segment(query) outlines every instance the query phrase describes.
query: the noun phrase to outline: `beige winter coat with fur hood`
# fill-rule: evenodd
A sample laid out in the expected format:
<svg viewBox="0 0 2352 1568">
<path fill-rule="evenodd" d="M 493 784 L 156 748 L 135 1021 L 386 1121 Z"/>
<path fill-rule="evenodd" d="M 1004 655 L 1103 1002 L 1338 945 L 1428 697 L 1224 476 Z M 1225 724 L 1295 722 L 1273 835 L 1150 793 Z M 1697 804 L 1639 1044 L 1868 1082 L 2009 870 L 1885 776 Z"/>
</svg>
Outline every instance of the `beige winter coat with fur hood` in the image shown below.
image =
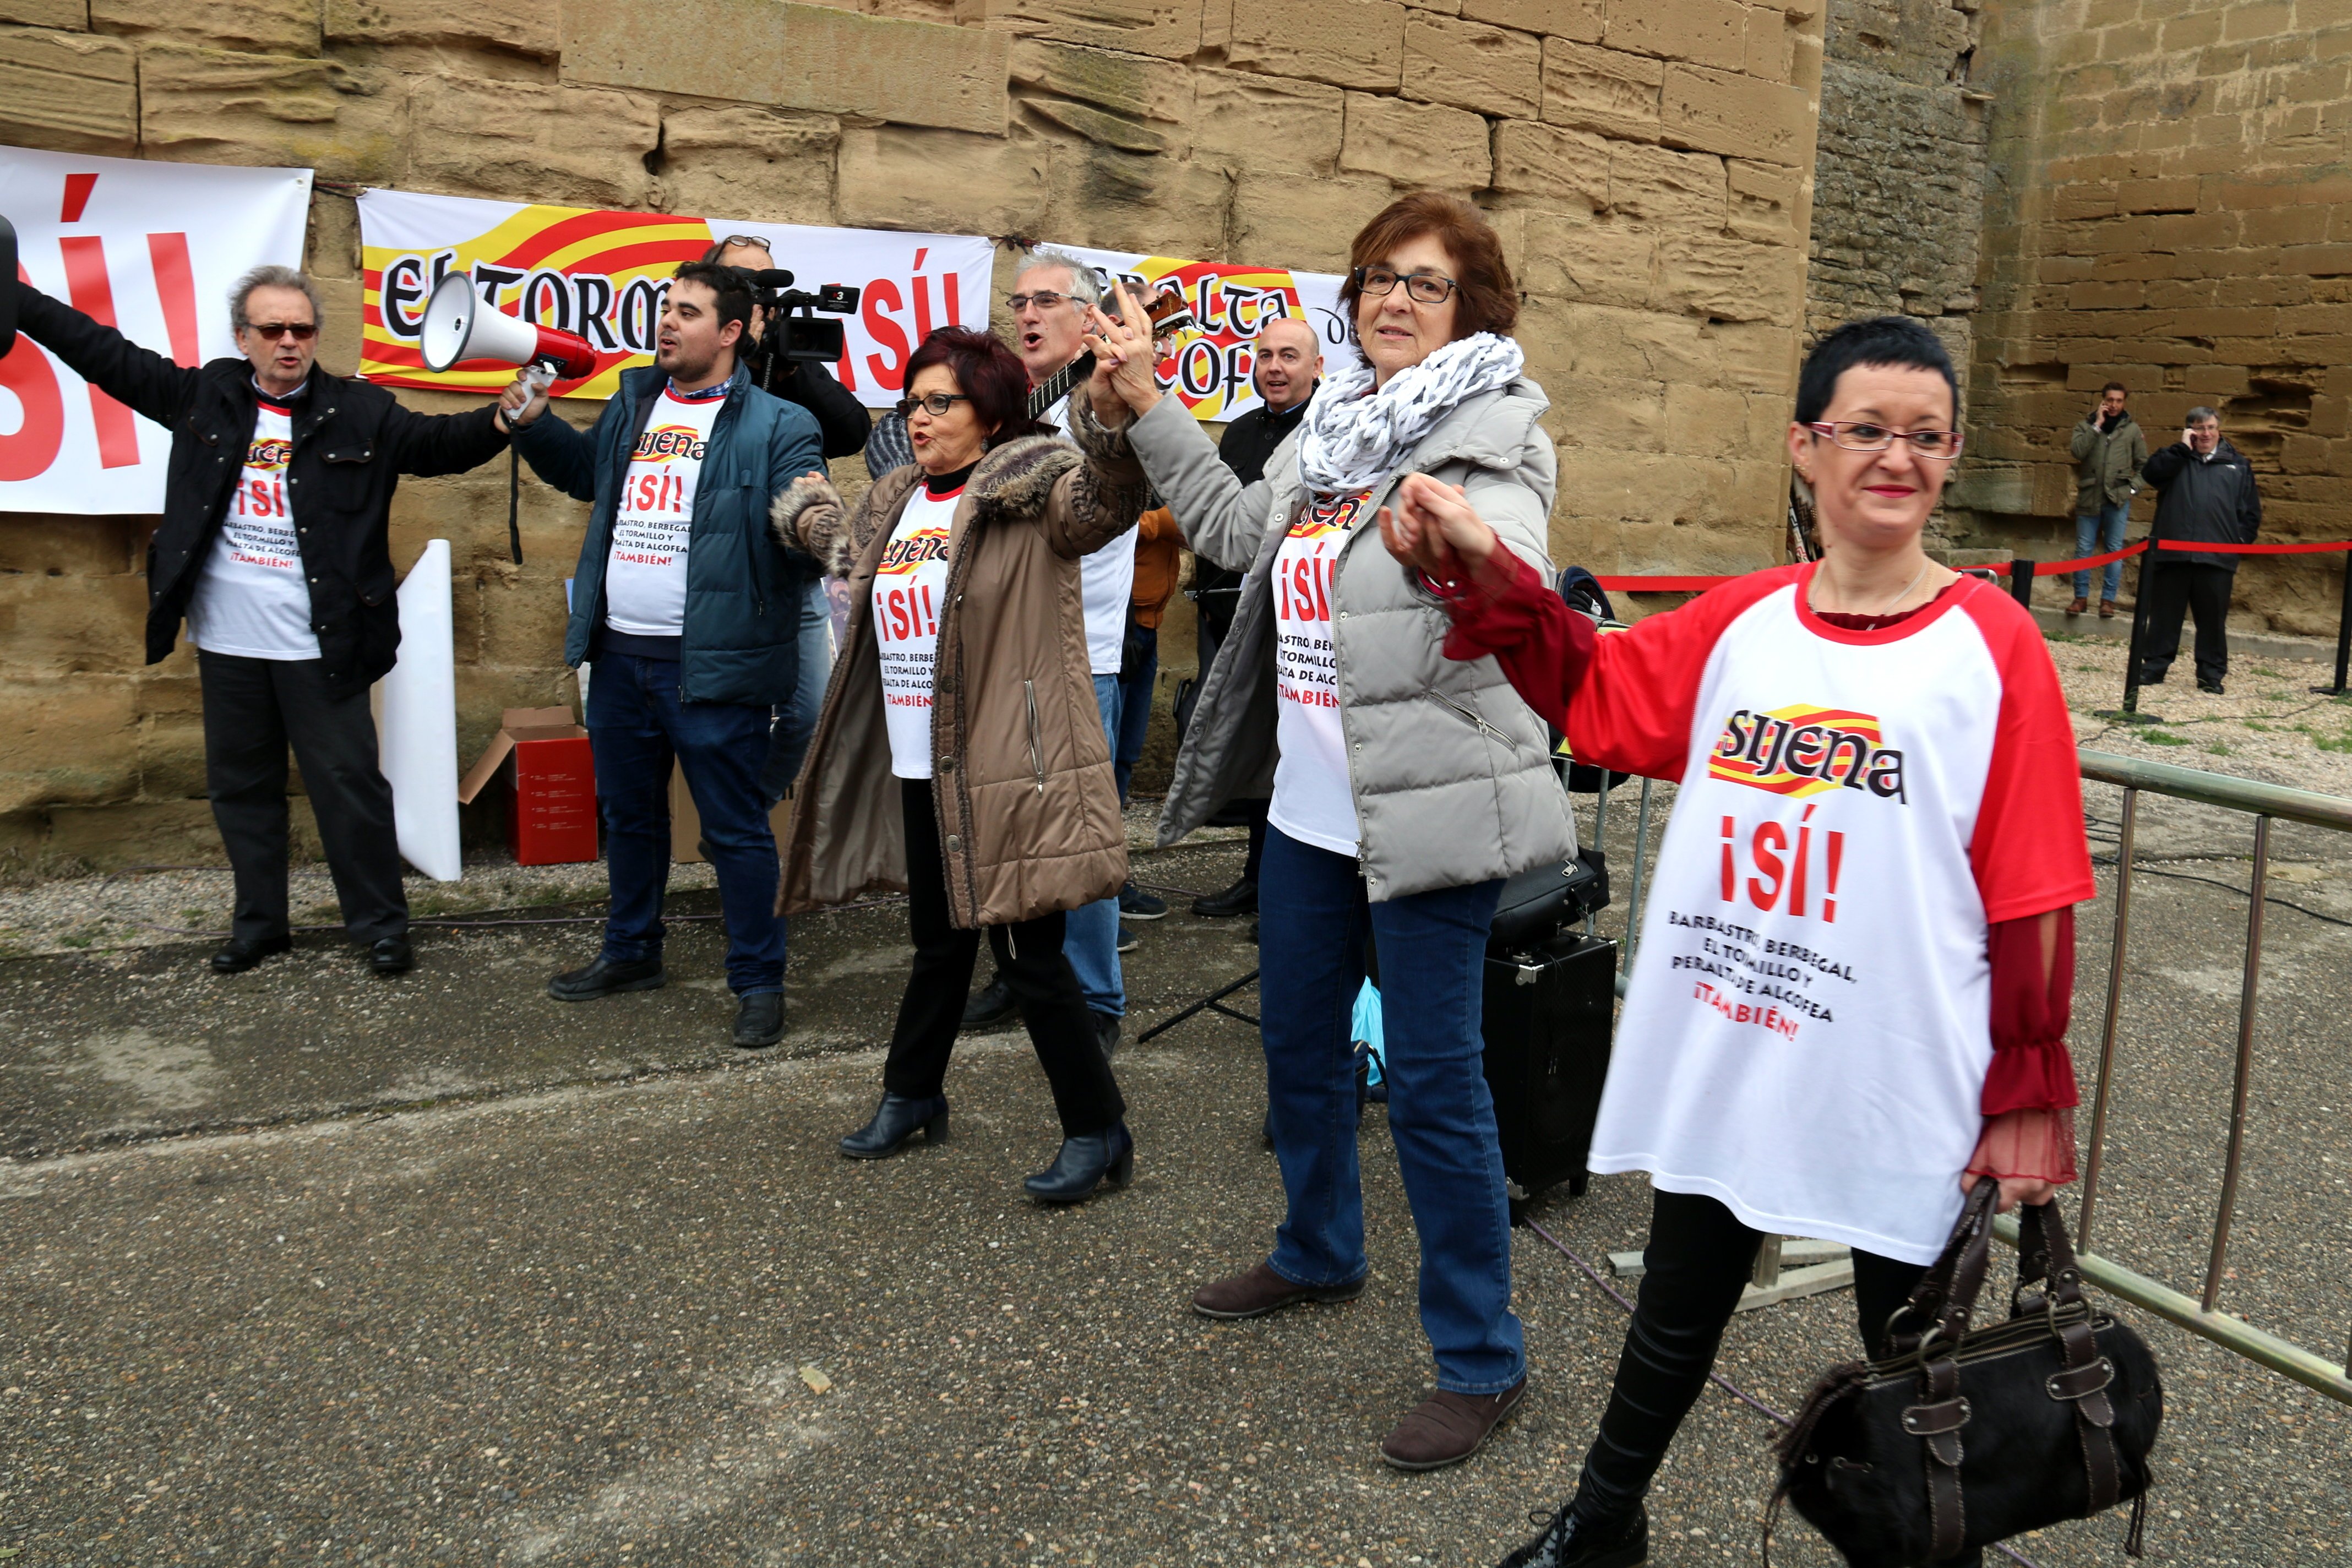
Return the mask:
<svg viewBox="0 0 2352 1568">
<path fill-rule="evenodd" d="M 932 719 L 933 792 L 953 921 L 961 929 L 1011 923 L 1118 894 L 1127 876 L 1126 838 L 1087 648 L 1078 560 L 1136 524 L 1146 490 L 1124 434 L 1106 431 L 1073 410 L 1076 446 L 1056 438 L 1020 437 L 992 449 L 970 477 L 951 522 L 946 608 L 940 619 Z M 781 542 L 814 555 L 850 585 L 848 630 L 795 791 L 797 805 L 783 847 L 779 912 L 792 914 L 908 885 L 900 788 L 892 775 L 871 592 L 880 557 L 922 475 L 911 465 L 886 474 L 852 508 L 824 480 L 800 479 L 772 503 L 772 524 Z"/>
</svg>

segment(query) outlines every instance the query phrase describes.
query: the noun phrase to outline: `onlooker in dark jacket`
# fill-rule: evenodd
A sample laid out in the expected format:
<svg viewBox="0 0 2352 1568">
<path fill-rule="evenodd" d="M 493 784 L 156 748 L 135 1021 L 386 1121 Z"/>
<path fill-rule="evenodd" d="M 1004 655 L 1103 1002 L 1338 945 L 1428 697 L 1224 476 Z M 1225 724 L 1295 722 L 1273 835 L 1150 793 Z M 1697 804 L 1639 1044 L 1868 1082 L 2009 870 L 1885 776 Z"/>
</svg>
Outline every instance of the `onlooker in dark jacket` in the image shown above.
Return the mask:
<svg viewBox="0 0 2352 1568">
<path fill-rule="evenodd" d="M 2231 543 L 2253 542 L 2261 522 L 2261 499 L 2251 468 L 2237 448 L 2220 435 L 2217 414 L 2210 406 L 2190 409 L 2181 440 L 2155 453 L 2145 464 L 2142 476 L 2160 492 L 2150 539 Z M 2148 560 L 2148 605 L 2139 680 L 2146 685 L 2160 684 L 2179 650 L 2184 611 L 2194 615 L 2196 674 L 2200 689 L 2220 695 L 2227 668 L 2226 619 L 2238 558 L 2234 553 L 2154 551 Z"/>
<path fill-rule="evenodd" d="M 1252 379 L 1262 403 L 1229 424 L 1217 447 L 1221 459 L 1246 486 L 1262 480 L 1268 460 L 1296 431 L 1318 384 L 1320 342 L 1311 324 L 1291 318 L 1278 318 L 1261 326 L 1254 343 Z M 1198 620 L 1196 637 L 1199 679 L 1204 683 L 1234 619 L 1244 574 L 1196 556 L 1193 598 Z M 1266 798 L 1235 800 L 1228 809 L 1245 819 L 1250 835 L 1243 873 L 1228 889 L 1195 899 L 1192 907 L 1196 916 L 1228 917 L 1256 913 L 1258 876 L 1267 836 Z"/>
<path fill-rule="evenodd" d="M 594 662 L 587 708 L 612 901 L 601 953 L 591 965 L 555 977 L 550 994 L 577 1002 L 664 984 L 662 906 L 669 866 L 668 786 L 675 761 L 693 795 L 728 927 L 728 984 L 740 999 L 732 1038 L 746 1048 L 774 1045 L 782 1033 L 786 926 L 774 907 L 779 868 L 761 779 L 772 710 L 796 689 L 804 590 L 818 563 L 786 552 L 765 526 L 770 500 L 821 463 L 818 425 L 806 411 L 754 388 L 734 355 L 752 303 L 738 272 L 698 260 L 679 267 L 663 304 L 656 365 L 626 372 L 594 427 L 583 432 L 544 414 L 547 397 L 519 378 L 500 402 L 517 426 L 516 447 L 544 481 L 593 505 L 574 579 L 565 662 Z"/>
<path fill-rule="evenodd" d="M 350 936 L 365 946 L 375 972 L 397 974 L 412 965 L 390 787 L 378 767 L 378 738 L 366 691 L 394 666 L 401 632 L 386 527 L 398 477 L 458 473 L 487 461 L 507 444 L 490 407 L 439 417 L 407 411 L 384 389 L 331 375 L 313 363 L 322 312 L 312 282 L 293 268 L 264 266 L 247 274 L 230 292 L 231 321 L 244 356 L 183 367 L 28 287 L 20 287 L 20 327 L 89 383 L 173 433 L 163 515 L 148 550 L 147 661 L 156 663 L 173 653 L 184 615 L 200 659 L 208 794 L 236 880 L 231 937 L 210 961 L 215 973 L 236 973 L 290 946 L 287 881 L 288 745 L 299 763 Z"/>
<path fill-rule="evenodd" d="M 2078 478 L 2077 557 L 2113 552 L 2122 547 L 2131 500 L 2138 487 L 2138 474 L 2148 455 L 2144 435 L 2126 408 L 2128 389 L 2113 380 L 2103 387 L 2099 403 L 2074 428 L 2069 444 Z M 2123 563 L 2117 560 L 2105 566 L 2099 613 L 2103 618 L 2115 616 Z M 2077 615 L 2088 610 L 2089 573 L 2074 573 L 2074 596 L 2065 614 Z"/>
</svg>

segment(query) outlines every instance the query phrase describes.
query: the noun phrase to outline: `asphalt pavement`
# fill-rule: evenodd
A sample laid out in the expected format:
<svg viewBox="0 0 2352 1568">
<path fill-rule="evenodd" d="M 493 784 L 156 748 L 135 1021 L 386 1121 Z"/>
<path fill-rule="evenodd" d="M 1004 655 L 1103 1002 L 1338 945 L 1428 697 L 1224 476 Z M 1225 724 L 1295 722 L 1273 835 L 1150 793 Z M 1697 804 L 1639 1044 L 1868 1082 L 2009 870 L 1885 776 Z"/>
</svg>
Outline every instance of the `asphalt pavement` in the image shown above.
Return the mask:
<svg viewBox="0 0 2352 1568">
<path fill-rule="evenodd" d="M 214 980 L 192 945 L 0 963 L 0 1552 L 21 1563 L 411 1562 L 592 1564 L 1490 1564 L 1570 1487 L 1623 1331 L 1620 1310 L 1539 1237 L 1517 1232 L 1517 1280 L 1535 1378 L 1528 1405 L 1471 1464 L 1426 1477 L 1388 1471 L 1374 1447 L 1432 1377 L 1414 1313 L 1415 1250 L 1379 1106 L 1363 1127 L 1372 1285 L 1357 1303 L 1216 1325 L 1186 1310 L 1195 1285 L 1261 1257 L 1280 1212 L 1253 1031 L 1211 1014 L 1139 1046 L 1135 1032 L 1258 962 L 1241 922 L 1193 920 L 1181 900 L 1128 959 L 1136 1020 L 1117 1060 L 1139 1150 L 1135 1185 L 1070 1211 L 1035 1208 L 1018 1191 L 1056 1143 L 1046 1087 L 1018 1033 L 966 1039 L 950 1075 L 954 1138 L 874 1165 L 841 1161 L 832 1144 L 868 1113 L 907 956 L 901 910 L 889 904 L 795 921 L 786 1044 L 758 1056 L 731 1049 L 714 921 L 677 927 L 667 990 L 570 1007 L 544 997 L 544 979 L 593 953 L 593 923 L 478 924 L 425 932 L 415 974 L 383 982 L 328 939 L 240 978 Z M 2131 955 L 2100 1250 L 2193 1289 L 2218 1178 L 2245 916 L 2242 824 L 2185 809 L 2149 812 Z M 2321 1351 L 2345 1344 L 2352 1106 L 2349 847 L 2284 828 L 2269 930 L 2246 1183 L 2224 1304 Z M 2352 1411 L 2137 1313 L 2169 1384 L 2149 1558 L 2163 1563 L 2352 1563 Z M 1752 1407 L 1707 1394 L 1653 1494 L 1656 1564 L 1753 1563 L 1775 1427 Z M 1738 1318 L 1719 1370 L 1765 1405 L 1793 1411 L 1816 1371 L 1853 1353 L 1852 1299 L 1843 1291 Z M 1537 1219 L 1588 1258 L 1641 1245 L 1647 1195 L 1639 1178 L 1612 1177 L 1538 1205 Z M 2085 911 L 2074 1045 L 2087 1079 L 2105 979 L 2105 905 Z M 2116 1559 L 2122 1523 L 2065 1525 L 2017 1545 L 2050 1568 Z M 1222 888 L 1239 856 L 1223 845 L 1139 858 L 1139 875 L 1170 888 Z M 1826 1565 L 1829 1550 L 1790 1520 L 1774 1561 Z M 1619 868 L 1633 812 L 1612 810 Z"/>
</svg>

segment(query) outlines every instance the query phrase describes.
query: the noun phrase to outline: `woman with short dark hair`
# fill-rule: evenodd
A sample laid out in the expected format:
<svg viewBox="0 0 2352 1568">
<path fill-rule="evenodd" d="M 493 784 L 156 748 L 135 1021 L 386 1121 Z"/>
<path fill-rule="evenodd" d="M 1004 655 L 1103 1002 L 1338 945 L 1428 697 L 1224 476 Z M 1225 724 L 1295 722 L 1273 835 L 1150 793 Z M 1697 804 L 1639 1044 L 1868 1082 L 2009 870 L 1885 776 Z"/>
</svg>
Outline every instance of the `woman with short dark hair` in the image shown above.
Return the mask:
<svg viewBox="0 0 2352 1568">
<path fill-rule="evenodd" d="M 845 902 L 877 888 L 906 890 L 916 957 L 885 1063 L 883 1099 L 871 1121 L 840 1142 L 845 1157 L 877 1160 L 897 1152 L 919 1131 L 937 1142 L 949 1131 L 944 1079 L 983 928 L 1052 1086 L 1065 1139 L 1055 1162 L 1024 1184 L 1040 1202 L 1074 1202 L 1129 1179 L 1134 1157 L 1121 1097 L 1062 943 L 1066 911 L 1117 893 L 1127 877 L 1126 837 L 1087 655 L 1077 561 L 1137 521 L 1144 485 L 1124 436 L 1096 424 L 1084 389 L 1073 398 L 1073 444 L 1048 436 L 1026 415 L 1027 376 L 1018 358 L 991 334 L 948 327 L 930 333 L 908 362 L 905 414 L 915 462 L 883 475 L 853 508 L 815 473 L 778 497 L 772 516 L 780 540 L 814 555 L 851 586 L 848 632 L 797 787 L 779 899 L 786 913 Z"/>
<path fill-rule="evenodd" d="M 1444 616 L 1434 596 L 1381 551 L 1372 522 L 1407 473 L 1427 472 L 1464 488 L 1528 563 L 1542 567 L 1557 468 L 1552 442 L 1538 422 L 1549 404 L 1509 337 L 1517 298 L 1496 232 L 1468 201 L 1427 191 L 1398 198 L 1356 236 L 1343 300 L 1362 363 L 1328 374 L 1301 422 L 1245 485 L 1183 407 L 1154 385 L 1149 348 L 1131 329 L 1098 319 L 1097 357 L 1121 361 L 1111 385 L 1137 413 L 1129 438 L 1195 552 L 1245 574 L 1232 627 L 1205 678 L 1161 817 L 1161 843 L 1181 839 L 1228 800 L 1272 797 L 1258 893 L 1267 985 L 1263 1016 L 1272 1131 L 1288 1205 L 1270 1256 L 1244 1273 L 1202 1286 L 1193 1307 L 1211 1318 L 1249 1318 L 1303 1302 L 1352 1300 L 1367 1281 L 1350 1020 L 1370 935 L 1380 945 L 1391 1129 L 1421 1243 L 1420 1317 L 1435 1355 L 1437 1389 L 1383 1439 L 1381 1456 L 1397 1468 L 1429 1469 L 1467 1458 L 1519 1402 L 1527 1387 L 1522 1328 L 1511 1310 L 1508 1209 L 1492 1100 L 1482 1071 L 1481 973 L 1504 879 L 1574 853 L 1575 830 L 1544 729 L 1494 665 L 1448 662 L 1430 635 Z"/>
<path fill-rule="evenodd" d="M 1474 501 L 1415 476 L 1385 524 L 1391 552 L 1444 595 L 1453 616 L 1447 658 L 1500 661 L 1518 691 L 1592 764 L 1680 784 L 1659 856 L 1588 1163 L 1594 1173 L 1647 1172 L 1654 1209 L 1636 1311 L 1576 1494 L 1504 1568 L 1629 1568 L 1646 1560 L 1646 1488 L 1707 1374 L 1765 1233 L 1822 1237 L 1852 1247 L 1859 1329 L 1871 1353 L 1948 1235 L 1973 1183 L 1997 1177 L 2000 1208 L 2047 1201 L 2074 1173 L 2074 1076 L 2064 1042 L 2073 982 L 2073 904 L 2094 896 L 2071 719 L 2040 629 L 2006 593 L 1931 561 L 1920 539 L 1959 450 L 1956 377 L 1941 342 L 1917 321 L 1890 317 L 1848 324 L 1821 340 L 1802 369 L 1787 451 L 1815 495 L 1825 552 L 1820 562 L 1746 574 L 1619 635 L 1601 636 L 1498 542 Z"/>
</svg>

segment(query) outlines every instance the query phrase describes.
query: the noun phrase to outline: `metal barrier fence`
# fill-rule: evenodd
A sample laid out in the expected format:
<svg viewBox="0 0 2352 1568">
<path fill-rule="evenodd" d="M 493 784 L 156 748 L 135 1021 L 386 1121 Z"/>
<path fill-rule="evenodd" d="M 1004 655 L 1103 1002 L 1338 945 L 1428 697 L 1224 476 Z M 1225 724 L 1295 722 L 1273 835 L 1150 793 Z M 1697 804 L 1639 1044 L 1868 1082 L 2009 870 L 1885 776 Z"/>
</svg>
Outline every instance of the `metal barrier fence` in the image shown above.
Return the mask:
<svg viewBox="0 0 2352 1568">
<path fill-rule="evenodd" d="M 2084 750 L 2079 753 L 2082 777 L 2123 789 L 2116 879 L 2113 937 L 2076 1239 L 2082 1274 L 2094 1285 L 2336 1400 L 2352 1405 L 2352 1344 L 2339 1363 L 2218 1310 L 2240 1187 L 2252 1076 L 2272 822 L 2287 821 L 2352 832 L 2352 800 L 2149 761 Z M 2161 795 L 2253 816 L 2251 888 L 2227 1152 L 2203 1280 L 2198 1296 L 2183 1293 L 2093 1250 L 2107 1129 L 2130 921 L 2137 804 L 2142 793 Z M 1637 950 L 1654 783 L 1642 780 L 1634 843 L 1626 893 L 1628 925 L 1616 986 L 1621 998 Z M 1611 791 L 1604 786 L 1597 800 L 1593 841 L 1603 843 Z M 2013 1247 L 2019 1235 L 2014 1218 L 1997 1221 L 1996 1233 Z"/>
</svg>

